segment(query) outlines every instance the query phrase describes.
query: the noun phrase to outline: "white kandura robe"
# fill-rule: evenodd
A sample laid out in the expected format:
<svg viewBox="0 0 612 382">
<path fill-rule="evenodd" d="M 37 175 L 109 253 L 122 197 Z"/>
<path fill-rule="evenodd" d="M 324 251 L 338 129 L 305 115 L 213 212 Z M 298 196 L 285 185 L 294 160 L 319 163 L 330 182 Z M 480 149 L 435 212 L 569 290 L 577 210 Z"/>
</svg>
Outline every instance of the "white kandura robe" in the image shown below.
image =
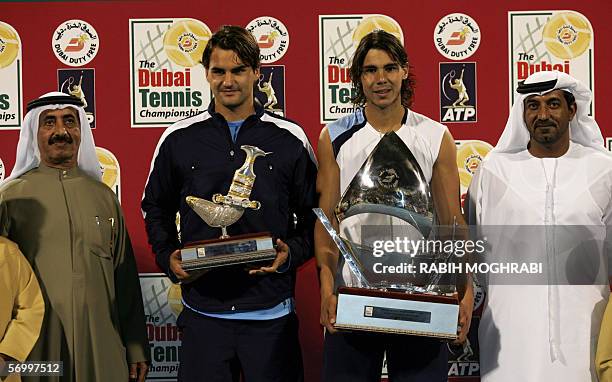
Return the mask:
<svg viewBox="0 0 612 382">
<path fill-rule="evenodd" d="M 608 263 L 607 254 L 601 245 L 597 248 L 601 263 L 595 264 L 597 276 L 593 285 L 564 285 L 549 273 L 550 260 L 573 245 L 567 237 L 555 237 L 552 228 L 543 227 L 522 251 L 508 250 L 513 244 L 506 241 L 492 244 L 505 261 L 539 257 L 543 264 L 548 282 L 541 285 L 489 285 L 487 301 L 479 327 L 481 382 L 540 382 L 545 381 L 566 382 L 597 381 L 594 365 L 595 350 L 601 321 L 610 292 L 607 283 Z M 557 226 L 580 225 L 595 233 L 598 245 L 604 241 L 607 230 L 609 239 L 612 223 L 612 155 L 571 142 L 568 152 L 558 158 L 535 158 L 527 150 L 517 153 L 490 153 L 481 166 L 470 187 L 470 204 L 468 210 L 470 224 L 480 224 L 485 231 L 490 226 Z M 505 232 L 520 232 L 520 227 L 508 227 Z M 580 259 L 574 263 L 582 266 Z"/>
</svg>

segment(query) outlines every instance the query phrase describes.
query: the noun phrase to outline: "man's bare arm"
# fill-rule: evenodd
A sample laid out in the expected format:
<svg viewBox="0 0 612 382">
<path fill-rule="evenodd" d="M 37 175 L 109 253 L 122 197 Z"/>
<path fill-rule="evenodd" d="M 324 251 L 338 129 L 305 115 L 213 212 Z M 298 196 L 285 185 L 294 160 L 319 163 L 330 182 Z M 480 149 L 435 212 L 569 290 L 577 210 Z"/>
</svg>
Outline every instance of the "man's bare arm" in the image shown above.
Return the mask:
<svg viewBox="0 0 612 382">
<path fill-rule="evenodd" d="M 451 226 L 455 221 L 458 225 L 465 225 L 460 207 L 460 197 L 459 176 L 456 161 L 456 148 L 455 143 L 450 133 L 446 131 L 443 136 L 437 160 L 434 164 L 431 183 L 434 202 L 436 209 L 439 225 Z"/>
<path fill-rule="evenodd" d="M 457 239 L 467 239 L 460 228 L 466 225 L 460 209 L 460 197 L 459 176 L 456 161 L 456 145 L 450 133 L 446 131 L 442 139 L 438 156 L 433 168 L 432 179 L 431 183 L 434 202 L 438 218 L 439 224 L 443 226 L 452 226 L 457 223 L 459 229 Z M 457 341 L 459 343 L 463 342 L 467 336 L 469 329 L 473 307 L 473 287 L 471 277 L 457 279 L 457 289 L 459 294 L 460 306 L 459 326 L 461 327 Z"/>
</svg>

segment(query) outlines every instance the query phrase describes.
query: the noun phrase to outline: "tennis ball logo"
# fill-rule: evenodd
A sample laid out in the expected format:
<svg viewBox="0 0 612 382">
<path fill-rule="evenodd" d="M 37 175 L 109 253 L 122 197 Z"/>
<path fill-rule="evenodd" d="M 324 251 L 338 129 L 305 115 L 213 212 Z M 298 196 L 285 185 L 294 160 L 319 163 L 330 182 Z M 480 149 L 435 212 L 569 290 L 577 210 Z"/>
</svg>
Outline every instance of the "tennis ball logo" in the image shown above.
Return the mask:
<svg viewBox="0 0 612 382">
<path fill-rule="evenodd" d="M 166 54 L 170 60 L 179 65 L 186 67 L 192 67 L 200 62 L 205 47 L 212 34 L 209 28 L 203 23 L 194 19 L 183 19 L 172 24 L 164 36 L 163 46 Z"/>
<path fill-rule="evenodd" d="M 181 288 L 179 284 L 171 284 L 168 290 L 167 298 L 168 304 L 171 310 L 176 317 L 178 317 L 184 308 L 182 303 L 182 299 Z"/>
<path fill-rule="evenodd" d="M 353 40 L 357 45 L 363 37 L 374 31 L 383 30 L 395 36 L 404 44 L 403 33 L 401 27 L 394 19 L 384 15 L 372 15 L 374 16 L 365 17 L 358 25 L 353 32 Z"/>
<path fill-rule="evenodd" d="M 458 167 L 461 185 L 466 188 L 468 187 L 474 174 L 485 157 L 493 147 L 488 143 L 481 141 L 468 141 L 458 147 L 457 156 L 457 165 Z"/>
<path fill-rule="evenodd" d="M 115 156 L 111 152 L 107 150 L 102 148 L 96 147 L 96 153 L 101 166 L 102 174 L 102 180 L 109 188 L 114 189 L 118 179 L 119 173 L 119 164 Z"/>
<path fill-rule="evenodd" d="M 574 12 L 562 12 L 551 17 L 544 27 L 542 33 L 542 37 L 547 50 L 555 56 L 561 59 L 571 59 L 582 55 L 590 46 L 592 35 L 592 30 L 589 22 L 585 17 L 578 13 Z"/>
<path fill-rule="evenodd" d="M 19 37 L 14 29 L 9 25 L 0 21 L 0 69 L 6 67 L 7 67 L 13 63 L 19 53 L 20 45 Z"/>
</svg>

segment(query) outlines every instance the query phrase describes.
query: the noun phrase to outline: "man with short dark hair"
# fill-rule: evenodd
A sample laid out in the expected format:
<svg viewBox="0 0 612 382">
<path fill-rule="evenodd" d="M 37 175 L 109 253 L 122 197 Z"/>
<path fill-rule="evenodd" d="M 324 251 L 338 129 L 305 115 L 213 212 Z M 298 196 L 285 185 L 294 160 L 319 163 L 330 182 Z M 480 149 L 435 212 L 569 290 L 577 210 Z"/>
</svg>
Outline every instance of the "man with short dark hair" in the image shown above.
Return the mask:
<svg viewBox="0 0 612 382">
<path fill-rule="evenodd" d="M 294 290 L 297 268 L 312 256 L 312 231 L 314 216 L 311 209 L 316 206 L 316 161 L 307 137 L 299 125 L 267 112 L 255 101 L 253 92 L 260 75 L 259 48 L 253 36 L 241 26 L 223 26 L 210 39 L 204 51 L 202 60 L 214 98 L 206 112 L 175 123 L 164 132 L 157 146 L 142 203 L 148 236 L 159 265 L 173 281 L 181 281 L 184 308 L 178 320 L 183 336 L 180 358 L 179 381 L 228 381 L 232 379 L 231 366 L 236 358 L 247 381 L 297 381 L 304 378 L 298 338 L 298 324 L 294 306 Z M 254 161 L 255 180 L 250 197 L 262 203 L 258 211 L 247 210 L 239 220 L 227 228 L 230 235 L 268 231 L 275 238 L 277 255 L 273 263 L 247 270 L 242 266 L 229 266 L 202 272 L 186 273 L 180 265 L 180 249 L 185 243 L 219 238 L 220 230 L 209 226 L 187 205 L 185 198 L 190 195 L 209 200 L 216 193 L 225 194 L 230 187 L 234 172 L 245 162 L 245 152 L 239 148 L 243 145 L 254 146 L 269 154 Z M 180 212 L 180 241 L 175 224 L 176 212 Z"/>
<path fill-rule="evenodd" d="M 328 125 L 321 133 L 318 148 L 320 168 L 317 184 L 320 195 L 320 206 L 328 217 L 334 216 L 334 208 L 365 161 L 386 133 L 395 132 L 413 154 L 422 170 L 426 181 L 430 183 L 439 224 L 448 226 L 462 222 L 459 200 L 459 181 L 454 140 L 446 127 L 410 109 L 414 93 L 414 78 L 410 72 L 407 55 L 400 41 L 393 35 L 384 31 L 376 31 L 367 35 L 360 41 L 353 58 L 350 70 L 356 96 L 353 101 L 358 107 L 354 113 Z M 346 282 L 351 277 L 347 269 L 337 269 L 338 250 L 321 224 L 315 226 L 316 254 L 320 271 L 321 323 L 326 329 L 324 349 L 323 381 L 372 381 L 380 379 L 383 357 L 386 350 L 389 376 L 393 381 L 447 381 L 447 345 L 436 339 L 397 335 L 337 332 L 334 327 L 337 302 L 335 277 Z M 356 242 L 362 225 L 390 224 L 388 219 L 382 222 L 376 214 L 363 214 L 358 223 L 345 220 L 339 224 L 340 230 L 346 238 Z M 463 342 L 468 332 L 473 305 L 472 286 L 461 290 L 459 342 Z M 338 231 L 338 223 L 334 218 L 333 222 Z"/>
<path fill-rule="evenodd" d="M 597 337 L 605 306 L 610 294 L 606 253 L 612 225 L 612 157 L 605 148 L 601 132 L 595 120 L 588 115 L 592 96 L 591 92 L 583 83 L 562 72 L 546 71 L 532 74 L 517 87 L 513 106 L 504 131 L 496 146 L 483 161 L 470 186 L 467 213 L 471 224 L 477 224 L 490 241 L 488 258 L 493 261 L 542 263 L 544 273 L 523 283 L 506 275 L 489 275 L 486 302 L 479 328 L 481 378 L 483 382 L 535 381 L 596 381 L 594 362 Z M 498 240 L 500 228 L 507 235 Z"/>
<path fill-rule="evenodd" d="M 101 168 L 96 155 L 93 135 L 80 99 L 53 91 L 29 103 L 18 142 L 16 162 L 11 174 L 0 186 L 0 233 L 16 243 L 31 264 L 41 286 L 45 303 L 45 313 L 40 336 L 29 357 L 29 361 L 63 362 L 63 377 L 23 377 L 28 381 L 126 381 L 130 378 L 145 381 L 149 351 L 144 320 L 144 310 L 136 264 L 120 205 L 114 192 L 101 181 Z"/>
</svg>

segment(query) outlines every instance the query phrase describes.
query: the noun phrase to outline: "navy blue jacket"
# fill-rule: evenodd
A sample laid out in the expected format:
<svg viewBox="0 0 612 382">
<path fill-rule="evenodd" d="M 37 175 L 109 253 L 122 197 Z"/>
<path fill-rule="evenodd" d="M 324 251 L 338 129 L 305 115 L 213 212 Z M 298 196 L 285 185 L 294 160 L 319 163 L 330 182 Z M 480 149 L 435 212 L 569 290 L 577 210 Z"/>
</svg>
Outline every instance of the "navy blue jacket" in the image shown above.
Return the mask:
<svg viewBox="0 0 612 382">
<path fill-rule="evenodd" d="M 294 294 L 296 268 L 313 256 L 313 230 L 315 218 L 311 208 L 316 207 L 316 160 L 304 131 L 295 123 L 266 112 L 257 104 L 255 113 L 245 120 L 238 133 L 236 143 L 232 141 L 227 123 L 222 115 L 214 112 L 214 100 L 206 112 L 178 122 L 168 128 L 161 137 L 155 152 L 142 203 L 147 233 L 159 266 L 173 280 L 178 281 L 169 269 L 169 255 L 186 243 L 220 237 L 221 229 L 209 227 L 186 203 L 185 196 L 194 196 L 211 200 L 214 193 L 227 194 L 235 171 L 244 163 L 246 155 L 240 145 L 252 145 L 272 154 L 256 159 L 254 165 L 256 178 L 250 199 L 262 202 L 259 210 L 246 210 L 239 221 L 228 227 L 229 236 L 266 231 L 286 242 L 290 248 L 290 266 L 288 271 L 260 276 L 250 276 L 243 265 L 213 269 L 194 282 L 182 286 L 183 298 L 193 308 L 206 312 L 247 311 L 272 307 Z M 181 241 L 179 241 L 175 221 L 176 211 L 180 212 Z"/>
</svg>

